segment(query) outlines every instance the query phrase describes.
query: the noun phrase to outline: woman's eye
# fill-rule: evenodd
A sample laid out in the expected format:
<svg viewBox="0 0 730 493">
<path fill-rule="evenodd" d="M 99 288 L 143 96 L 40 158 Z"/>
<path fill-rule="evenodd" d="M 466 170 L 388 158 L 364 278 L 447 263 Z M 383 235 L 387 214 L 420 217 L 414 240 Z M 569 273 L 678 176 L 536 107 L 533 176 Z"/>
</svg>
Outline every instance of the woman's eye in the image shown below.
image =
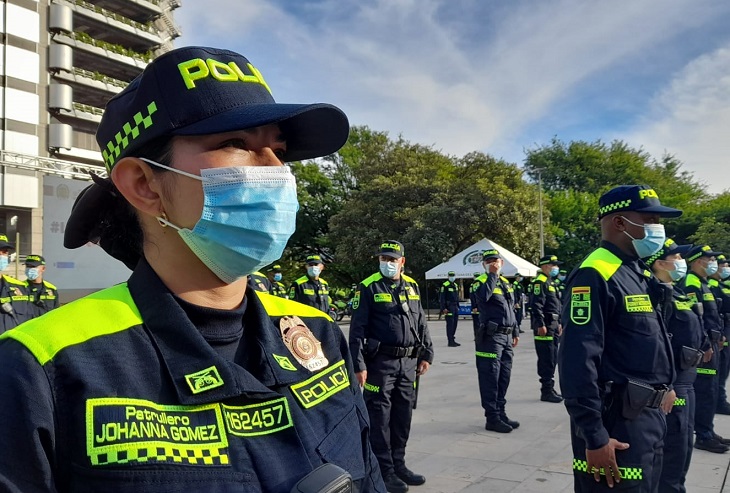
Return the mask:
<svg viewBox="0 0 730 493">
<path fill-rule="evenodd" d="M 223 142 L 219 145 L 220 149 L 231 147 L 242 149 L 247 149 L 246 142 L 242 139 L 237 138 L 233 139 L 230 139 Z"/>
<path fill-rule="evenodd" d="M 285 149 L 275 149 L 274 152 L 277 158 L 281 160 L 283 162 L 285 157 L 286 151 Z"/>
</svg>

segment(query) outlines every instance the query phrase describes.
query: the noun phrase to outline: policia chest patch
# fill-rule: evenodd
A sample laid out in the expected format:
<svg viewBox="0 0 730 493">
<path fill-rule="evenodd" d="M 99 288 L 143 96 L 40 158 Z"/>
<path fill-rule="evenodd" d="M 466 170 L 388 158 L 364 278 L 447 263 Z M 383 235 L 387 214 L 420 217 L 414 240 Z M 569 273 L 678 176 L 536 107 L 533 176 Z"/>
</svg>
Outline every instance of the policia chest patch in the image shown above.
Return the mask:
<svg viewBox="0 0 730 493">
<path fill-rule="evenodd" d="M 577 325 L 585 325 L 591 320 L 591 288 L 588 286 L 582 286 L 580 287 L 573 287 L 571 290 L 571 294 L 570 317 L 571 321 Z"/>
</svg>

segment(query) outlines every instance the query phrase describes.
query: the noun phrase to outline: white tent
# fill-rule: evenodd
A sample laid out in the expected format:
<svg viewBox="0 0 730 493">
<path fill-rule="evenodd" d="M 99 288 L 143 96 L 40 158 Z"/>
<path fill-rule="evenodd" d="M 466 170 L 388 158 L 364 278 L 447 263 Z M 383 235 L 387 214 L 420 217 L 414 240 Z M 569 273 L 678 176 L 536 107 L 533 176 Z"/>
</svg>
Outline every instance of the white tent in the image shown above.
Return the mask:
<svg viewBox="0 0 730 493">
<path fill-rule="evenodd" d="M 535 265 L 522 258 L 492 241 L 485 238 L 452 257 L 447 261 L 436 266 L 426 272 L 426 280 L 446 279 L 448 271 L 454 271 L 457 278 L 465 278 L 472 279 L 475 272 L 483 272 L 482 261 L 482 254 L 484 250 L 497 249 L 504 260 L 502 274 L 506 277 L 512 277 L 518 273 L 525 277 L 534 277 L 540 269 Z"/>
</svg>

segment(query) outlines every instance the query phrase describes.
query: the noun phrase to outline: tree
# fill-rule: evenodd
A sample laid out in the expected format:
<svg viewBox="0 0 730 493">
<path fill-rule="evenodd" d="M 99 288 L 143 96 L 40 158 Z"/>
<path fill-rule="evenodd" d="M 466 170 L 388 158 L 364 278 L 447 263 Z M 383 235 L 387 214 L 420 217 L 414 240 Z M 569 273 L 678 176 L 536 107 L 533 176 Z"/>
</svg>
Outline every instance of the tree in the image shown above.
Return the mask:
<svg viewBox="0 0 730 493">
<path fill-rule="evenodd" d="M 689 237 L 690 241 L 696 244 L 703 245 L 710 245 L 713 250 L 725 253 L 726 255 L 730 254 L 730 225 L 726 222 L 719 222 L 711 217 L 707 217 L 702 222 L 695 233 Z"/>
</svg>

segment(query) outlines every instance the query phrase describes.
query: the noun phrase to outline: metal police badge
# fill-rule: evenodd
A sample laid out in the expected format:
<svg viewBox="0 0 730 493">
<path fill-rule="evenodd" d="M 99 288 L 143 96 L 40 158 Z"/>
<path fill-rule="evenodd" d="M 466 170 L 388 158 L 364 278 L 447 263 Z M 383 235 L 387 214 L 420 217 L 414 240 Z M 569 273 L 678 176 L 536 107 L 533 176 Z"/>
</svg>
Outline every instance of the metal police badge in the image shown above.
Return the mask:
<svg viewBox="0 0 730 493">
<path fill-rule="evenodd" d="M 571 321 L 577 325 L 585 325 L 590 321 L 591 315 L 591 300 L 590 293 L 591 289 L 588 285 L 581 287 L 573 287 L 571 290 L 571 304 L 570 315 Z"/>
<path fill-rule="evenodd" d="M 326 367 L 329 363 L 322 351 L 321 344 L 316 338 L 311 331 L 299 317 L 295 316 L 285 316 L 280 319 L 280 329 L 283 341 L 286 346 L 299 363 L 310 371 L 314 371 Z"/>
</svg>

